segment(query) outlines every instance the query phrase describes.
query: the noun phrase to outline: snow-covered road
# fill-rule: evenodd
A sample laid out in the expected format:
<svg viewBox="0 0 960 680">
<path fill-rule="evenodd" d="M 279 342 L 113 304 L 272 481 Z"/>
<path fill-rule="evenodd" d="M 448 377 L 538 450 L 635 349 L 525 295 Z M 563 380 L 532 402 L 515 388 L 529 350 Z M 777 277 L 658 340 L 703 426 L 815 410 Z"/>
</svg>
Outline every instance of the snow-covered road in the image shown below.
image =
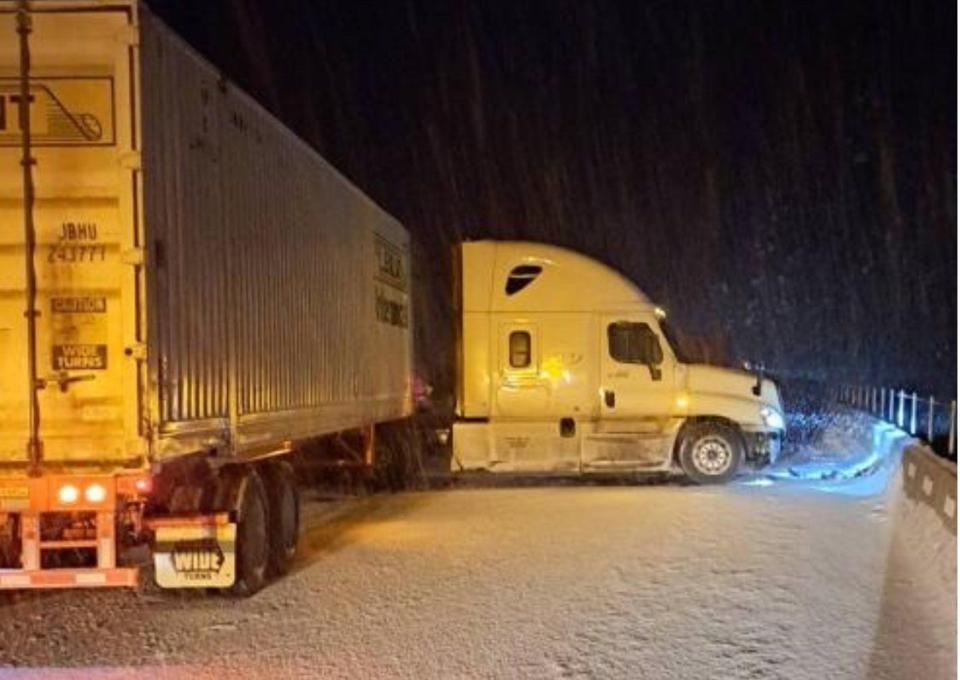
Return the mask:
<svg viewBox="0 0 960 680">
<path fill-rule="evenodd" d="M 755 678 L 954 678 L 956 651 L 955 599 L 949 594 L 949 577 L 912 545 L 911 532 L 895 531 L 898 519 L 884 492 L 817 481 L 754 479 L 720 488 L 661 486 L 570 486 L 453 490 L 351 500 L 313 515 L 296 572 L 246 602 L 201 595 L 139 595 L 128 592 L 72 592 L 17 596 L 0 606 L 0 663 L 31 666 L 16 677 L 47 677 L 56 666 L 58 677 L 344 677 L 494 677 Z"/>
</svg>

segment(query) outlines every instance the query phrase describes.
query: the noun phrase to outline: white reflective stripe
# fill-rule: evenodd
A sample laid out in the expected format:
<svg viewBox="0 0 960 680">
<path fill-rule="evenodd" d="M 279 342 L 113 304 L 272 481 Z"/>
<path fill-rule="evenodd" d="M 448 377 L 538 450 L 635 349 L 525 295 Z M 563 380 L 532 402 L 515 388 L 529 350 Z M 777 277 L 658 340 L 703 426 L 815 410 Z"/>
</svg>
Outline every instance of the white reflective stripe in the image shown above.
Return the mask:
<svg viewBox="0 0 960 680">
<path fill-rule="evenodd" d="M 158 542 L 168 542 L 190 540 L 200 540 L 210 538 L 218 538 L 218 527 L 196 526 L 177 526 L 175 527 L 161 527 L 156 529 L 155 533 L 155 537 Z"/>
<path fill-rule="evenodd" d="M 4 574 L 0 576 L 0 585 L 7 587 L 20 587 L 29 586 L 32 582 L 31 578 L 29 574 Z"/>
<path fill-rule="evenodd" d="M 78 573 L 75 577 L 75 582 L 79 585 L 104 584 L 107 580 L 107 575 L 103 573 L 90 572 L 92 573 Z"/>
<path fill-rule="evenodd" d="M 114 542 L 112 538 L 103 538 L 99 540 L 98 551 L 98 568 L 112 568 L 115 566 L 114 547 Z"/>
</svg>

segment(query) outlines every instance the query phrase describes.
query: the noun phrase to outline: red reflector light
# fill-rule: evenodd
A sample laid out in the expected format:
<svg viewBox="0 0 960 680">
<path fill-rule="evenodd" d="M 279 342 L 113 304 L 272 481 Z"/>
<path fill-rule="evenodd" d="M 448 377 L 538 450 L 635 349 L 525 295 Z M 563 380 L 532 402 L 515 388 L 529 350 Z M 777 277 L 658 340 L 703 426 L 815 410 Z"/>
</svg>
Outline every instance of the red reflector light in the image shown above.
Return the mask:
<svg viewBox="0 0 960 680">
<path fill-rule="evenodd" d="M 144 494 L 149 494 L 152 490 L 152 479 L 149 477 L 142 478 L 138 478 L 135 482 L 135 487 L 138 492 Z"/>
</svg>

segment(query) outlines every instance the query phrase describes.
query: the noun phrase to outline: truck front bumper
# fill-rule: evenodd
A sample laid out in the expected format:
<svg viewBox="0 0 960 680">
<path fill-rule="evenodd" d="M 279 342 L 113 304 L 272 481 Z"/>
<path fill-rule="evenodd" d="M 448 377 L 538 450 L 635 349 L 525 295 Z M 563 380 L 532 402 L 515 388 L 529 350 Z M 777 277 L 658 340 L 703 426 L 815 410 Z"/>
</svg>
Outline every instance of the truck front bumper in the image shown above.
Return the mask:
<svg viewBox="0 0 960 680">
<path fill-rule="evenodd" d="M 745 433 L 747 447 L 746 452 L 747 463 L 754 467 L 759 468 L 776 463 L 781 453 L 784 432 L 776 431 L 762 431 Z"/>
</svg>

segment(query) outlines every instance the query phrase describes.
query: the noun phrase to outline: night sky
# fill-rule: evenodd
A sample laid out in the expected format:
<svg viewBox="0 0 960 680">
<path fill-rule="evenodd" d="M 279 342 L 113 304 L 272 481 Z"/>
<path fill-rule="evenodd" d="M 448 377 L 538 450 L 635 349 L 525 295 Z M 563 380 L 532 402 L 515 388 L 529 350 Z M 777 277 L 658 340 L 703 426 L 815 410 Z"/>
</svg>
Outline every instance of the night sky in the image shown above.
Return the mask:
<svg viewBox="0 0 960 680">
<path fill-rule="evenodd" d="M 410 229 L 416 239 L 417 325 L 421 367 L 443 392 L 452 378 L 449 249 L 458 239 L 491 237 L 542 240 L 573 247 L 617 267 L 668 309 L 672 319 L 711 360 L 762 359 L 784 378 L 859 379 L 953 396 L 956 383 L 957 264 L 956 259 L 956 2 L 749 0 L 719 2 L 579 0 L 484 2 L 402 0 L 314 2 L 151 0 L 151 6 L 230 78 L 255 96 Z"/>
</svg>

